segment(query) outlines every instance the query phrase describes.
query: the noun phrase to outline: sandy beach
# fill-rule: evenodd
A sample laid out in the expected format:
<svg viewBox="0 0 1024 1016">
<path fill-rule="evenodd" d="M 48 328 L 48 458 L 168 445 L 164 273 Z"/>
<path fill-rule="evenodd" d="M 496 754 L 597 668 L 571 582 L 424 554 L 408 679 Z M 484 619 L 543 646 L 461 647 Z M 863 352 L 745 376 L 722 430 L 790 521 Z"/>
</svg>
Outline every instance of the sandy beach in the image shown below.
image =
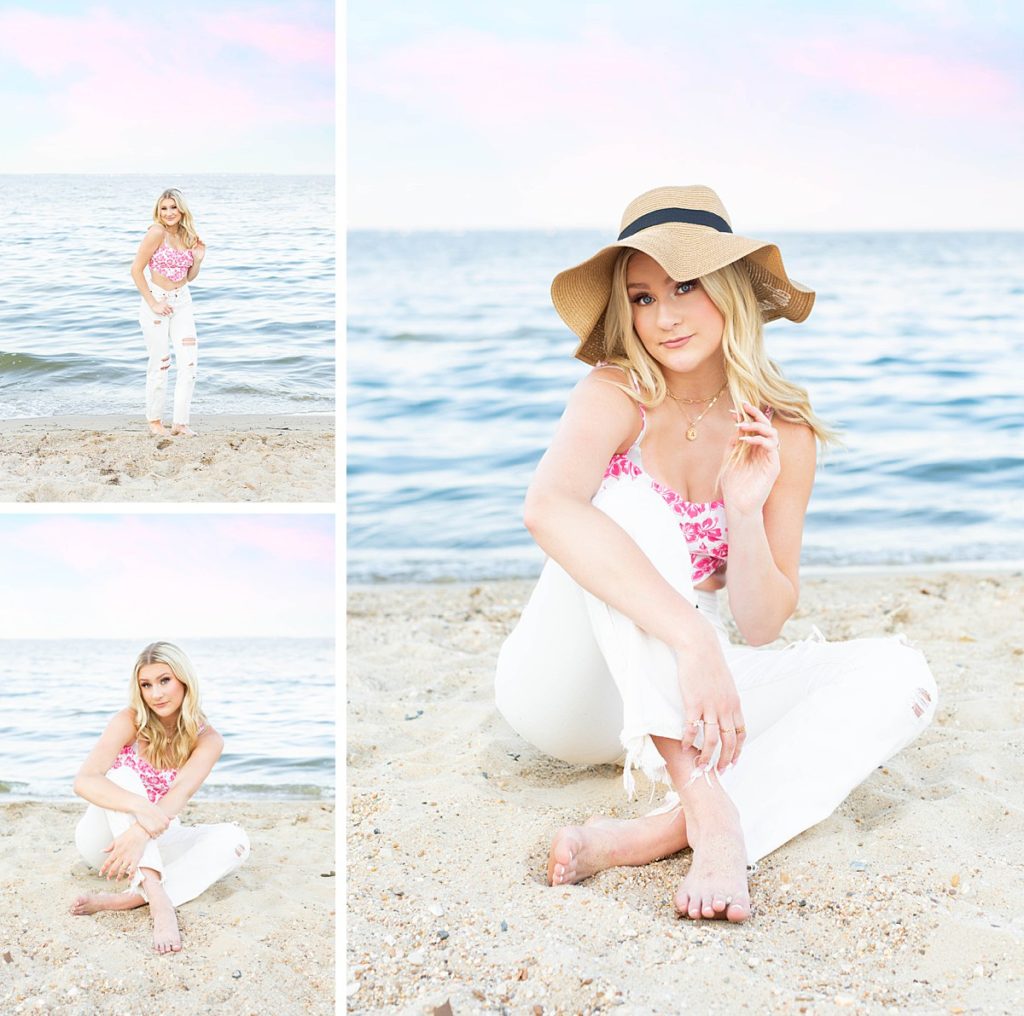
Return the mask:
<svg viewBox="0 0 1024 1016">
<path fill-rule="evenodd" d="M 625 801 L 618 767 L 573 767 L 540 755 L 510 729 L 493 706 L 492 675 L 499 644 L 516 619 L 531 586 L 522 582 L 349 588 L 347 1004 L 351 1012 L 429 1014 L 449 1001 L 453 1013 L 738 1013 L 1012 1013 L 1024 1007 L 1024 848 L 1024 572 L 823 573 L 804 580 L 800 609 L 783 631 L 789 641 L 809 636 L 813 624 L 830 640 L 903 632 L 928 655 L 942 695 L 935 722 L 915 743 L 873 774 L 832 816 L 764 859 L 750 881 L 755 914 L 743 925 L 677 920 L 670 899 L 690 860 L 687 852 L 642 868 L 616 868 L 571 887 L 549 889 L 544 878 L 548 845 L 554 830 L 598 812 L 630 818 L 650 810 L 643 782 L 636 802 Z"/>
<path fill-rule="evenodd" d="M 68 906 L 76 894 L 112 888 L 83 864 L 73 843 L 74 829 L 85 804 L 28 802 L 0 804 L 0 1011 L 4 1013 L 58 1013 L 64 1016 L 227 1013 L 233 1016 L 277 1014 L 332 1014 L 335 1010 L 334 940 L 336 875 L 333 804 L 202 802 L 191 804 L 181 816 L 186 823 L 237 821 L 248 831 L 253 851 L 243 867 L 178 910 L 184 951 L 166 956 L 153 953 L 149 908 L 86 917 L 69 915 Z"/>
<path fill-rule="evenodd" d="M 152 437 L 143 420 L 120 416 L 74 416 L 0 421 L 0 501 L 29 502 L 334 502 L 334 417 L 329 415 L 291 416 L 208 415 L 195 417 L 191 423 L 198 437 Z"/>
</svg>

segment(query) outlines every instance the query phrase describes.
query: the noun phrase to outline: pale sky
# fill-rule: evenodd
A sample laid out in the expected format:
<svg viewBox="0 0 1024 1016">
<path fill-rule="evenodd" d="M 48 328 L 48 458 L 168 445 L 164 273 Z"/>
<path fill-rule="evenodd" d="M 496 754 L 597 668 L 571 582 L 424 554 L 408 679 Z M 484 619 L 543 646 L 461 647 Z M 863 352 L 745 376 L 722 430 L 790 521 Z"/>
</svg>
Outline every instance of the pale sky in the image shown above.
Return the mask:
<svg viewBox="0 0 1024 1016">
<path fill-rule="evenodd" d="M 335 131 L 334 0 L 241 3 L 230 0 L 177 0 L 172 4 L 140 0 L 5 0 L 0 6 L 0 173 L 331 173 L 334 169 Z"/>
<path fill-rule="evenodd" d="M 706 3 L 689 0 L 647 0 L 641 3 L 528 0 L 506 5 L 453 0 L 421 5 L 348 0 L 348 159 L 349 225 L 356 228 L 612 227 L 630 199 L 655 185 L 702 183 L 717 189 L 739 230 L 915 230 L 1024 228 L 1024 199 L 1020 182 L 1024 151 L 1024 5 L 1006 0 L 864 0 Z"/>
<path fill-rule="evenodd" d="M 334 516 L 305 514 L 179 514 L 171 515 L 141 514 L 0 514 L 0 638 L 131 638 L 152 641 L 196 637 L 272 636 L 334 637 Z"/>
</svg>

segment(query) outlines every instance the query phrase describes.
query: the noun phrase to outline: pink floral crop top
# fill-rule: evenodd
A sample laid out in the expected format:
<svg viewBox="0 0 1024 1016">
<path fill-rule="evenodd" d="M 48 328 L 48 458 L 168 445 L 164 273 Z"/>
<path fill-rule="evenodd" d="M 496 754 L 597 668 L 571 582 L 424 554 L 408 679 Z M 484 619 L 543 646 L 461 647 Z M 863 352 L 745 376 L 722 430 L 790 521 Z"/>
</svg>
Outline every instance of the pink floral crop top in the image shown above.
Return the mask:
<svg viewBox="0 0 1024 1016">
<path fill-rule="evenodd" d="M 691 502 L 644 472 L 640 448 L 646 429 L 646 415 L 643 405 L 638 403 L 642 426 L 639 434 L 627 452 L 613 455 L 604 473 L 604 485 L 618 478 L 645 481 L 681 519 L 679 525 L 691 555 L 693 586 L 697 585 L 711 575 L 725 568 L 728 555 L 728 537 L 724 500 L 718 499 L 707 502 Z M 769 417 L 773 414 L 770 407 L 765 410 Z"/>
<path fill-rule="evenodd" d="M 138 774 L 152 803 L 157 803 L 169 790 L 179 770 L 174 769 L 164 770 L 157 770 L 136 751 L 136 741 L 124 746 L 112 764 L 111 769 L 123 767 L 130 768 Z M 199 730 L 200 735 L 206 728 L 205 723 Z"/>
<path fill-rule="evenodd" d="M 145 788 L 151 802 L 156 803 L 167 793 L 177 774 L 177 769 L 157 770 L 137 753 L 134 742 L 123 747 L 110 768 L 114 769 L 124 767 L 134 770 L 139 776 Z"/>
<path fill-rule="evenodd" d="M 192 250 L 177 250 L 167 245 L 166 236 L 161 245 L 154 253 L 149 262 L 150 269 L 171 281 L 177 282 L 185 279 L 189 270 L 194 265 L 194 255 Z"/>
</svg>

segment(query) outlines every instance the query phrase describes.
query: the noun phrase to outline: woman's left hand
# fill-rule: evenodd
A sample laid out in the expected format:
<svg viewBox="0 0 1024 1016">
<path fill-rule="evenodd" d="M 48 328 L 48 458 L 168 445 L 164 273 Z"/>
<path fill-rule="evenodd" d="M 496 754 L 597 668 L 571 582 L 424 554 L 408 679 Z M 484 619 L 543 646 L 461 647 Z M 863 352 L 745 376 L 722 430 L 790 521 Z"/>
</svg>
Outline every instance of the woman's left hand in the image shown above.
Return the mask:
<svg viewBox="0 0 1024 1016">
<path fill-rule="evenodd" d="M 204 242 L 198 239 L 197 240 L 196 245 L 192 249 L 193 253 L 194 263 L 198 263 L 202 261 L 206 253 L 206 246 Z"/>
<path fill-rule="evenodd" d="M 141 826 L 134 824 L 109 844 L 103 851 L 109 855 L 98 872 L 107 879 L 114 878 L 131 877 L 137 868 L 149 837 Z"/>
<path fill-rule="evenodd" d="M 721 483 L 723 498 L 730 511 L 742 515 L 753 515 L 761 512 L 780 472 L 779 435 L 764 412 L 749 403 L 743 403 L 744 408 L 751 419 L 737 423 L 738 434 L 727 450 L 728 455 L 737 441 L 751 445 L 751 452 L 743 462 L 731 464 L 723 474 Z"/>
</svg>

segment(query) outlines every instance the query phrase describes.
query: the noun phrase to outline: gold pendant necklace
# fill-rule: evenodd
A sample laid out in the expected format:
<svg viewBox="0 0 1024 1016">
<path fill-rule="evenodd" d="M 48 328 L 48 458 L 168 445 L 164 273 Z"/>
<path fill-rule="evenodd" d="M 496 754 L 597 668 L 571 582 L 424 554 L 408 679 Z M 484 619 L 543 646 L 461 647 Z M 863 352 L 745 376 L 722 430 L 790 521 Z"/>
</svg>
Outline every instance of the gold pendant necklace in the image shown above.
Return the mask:
<svg viewBox="0 0 1024 1016">
<path fill-rule="evenodd" d="M 727 387 L 727 380 L 716 394 L 710 398 L 710 404 L 696 418 L 691 420 L 683 409 L 681 403 L 698 404 L 708 401 L 708 399 L 698 400 L 691 400 L 681 399 L 675 396 L 670 391 L 666 393 L 673 399 L 687 423 L 688 427 L 685 433 L 687 440 L 692 441 L 698 438 L 697 425 L 711 410 Z"/>
</svg>

